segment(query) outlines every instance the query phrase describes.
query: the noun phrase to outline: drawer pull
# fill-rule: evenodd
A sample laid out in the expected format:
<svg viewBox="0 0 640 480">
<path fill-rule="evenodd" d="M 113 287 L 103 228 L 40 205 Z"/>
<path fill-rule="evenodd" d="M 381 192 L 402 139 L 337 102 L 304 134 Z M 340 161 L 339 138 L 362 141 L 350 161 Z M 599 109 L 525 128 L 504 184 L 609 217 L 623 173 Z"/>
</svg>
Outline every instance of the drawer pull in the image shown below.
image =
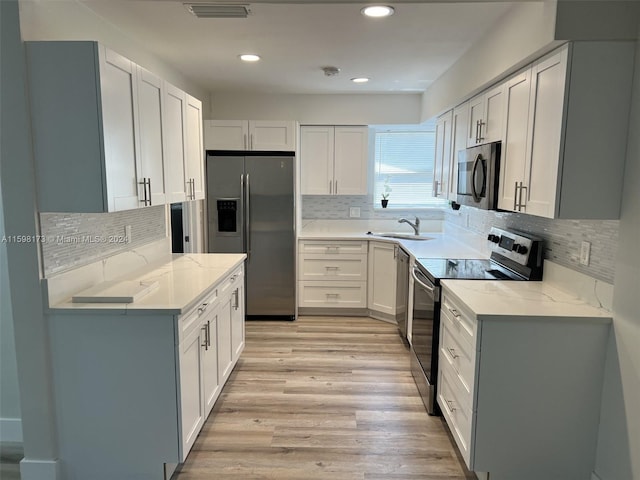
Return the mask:
<svg viewBox="0 0 640 480">
<path fill-rule="evenodd" d="M 340 295 L 337 293 L 328 293 L 326 294 L 327 298 L 339 298 Z"/>
<path fill-rule="evenodd" d="M 456 409 L 457 408 L 453 407 L 454 403 L 453 401 L 445 399 L 446 406 L 450 413 L 453 413 Z"/>
<path fill-rule="evenodd" d="M 338 246 L 327 246 L 326 248 L 327 252 L 338 252 L 340 249 L 340 247 Z"/>
<path fill-rule="evenodd" d="M 447 350 L 453 359 L 455 359 L 459 357 L 460 356 L 455 353 L 455 349 L 447 347 Z"/>
<path fill-rule="evenodd" d="M 201 307 L 198 308 L 198 314 L 201 315 L 207 308 L 209 304 L 207 303 L 203 303 Z"/>
<path fill-rule="evenodd" d="M 339 268 L 338 266 L 326 266 L 325 269 L 328 270 L 332 270 L 336 271 L 340 269 Z"/>
<path fill-rule="evenodd" d="M 209 334 L 208 325 L 204 325 L 200 328 L 204 331 L 205 338 L 204 339 L 204 343 L 200 345 L 203 347 L 205 347 L 205 350 L 208 351 L 209 343 Z"/>
<path fill-rule="evenodd" d="M 451 313 L 456 319 L 460 317 L 462 317 L 461 316 L 457 310 L 449 307 L 447 307 L 448 309 Z"/>
</svg>

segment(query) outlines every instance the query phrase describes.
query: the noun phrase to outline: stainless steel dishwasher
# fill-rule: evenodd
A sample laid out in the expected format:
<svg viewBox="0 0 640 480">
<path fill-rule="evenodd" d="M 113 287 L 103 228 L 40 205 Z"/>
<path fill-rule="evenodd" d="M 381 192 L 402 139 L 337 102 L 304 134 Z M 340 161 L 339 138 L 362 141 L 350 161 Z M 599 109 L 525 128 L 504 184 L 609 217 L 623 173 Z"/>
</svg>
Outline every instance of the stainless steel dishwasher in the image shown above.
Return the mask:
<svg viewBox="0 0 640 480">
<path fill-rule="evenodd" d="M 400 335 L 404 342 L 408 343 L 407 337 L 408 325 L 408 312 L 409 282 L 409 272 L 410 256 L 400 247 L 396 245 L 397 278 L 396 291 L 396 320 Z"/>
</svg>

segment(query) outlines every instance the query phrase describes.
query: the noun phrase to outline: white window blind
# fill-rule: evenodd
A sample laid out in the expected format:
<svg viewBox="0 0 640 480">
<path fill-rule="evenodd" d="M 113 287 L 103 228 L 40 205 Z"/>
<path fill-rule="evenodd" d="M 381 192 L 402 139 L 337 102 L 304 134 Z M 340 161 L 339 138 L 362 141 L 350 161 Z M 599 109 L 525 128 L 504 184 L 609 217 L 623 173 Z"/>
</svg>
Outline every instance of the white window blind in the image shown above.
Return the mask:
<svg viewBox="0 0 640 480">
<path fill-rule="evenodd" d="M 435 146 L 435 131 L 375 131 L 375 152 L 374 205 L 379 208 L 386 181 L 391 189 L 389 193 L 389 208 L 397 208 L 439 206 L 443 204 L 442 200 L 437 199 L 432 196 L 433 175 Z"/>
</svg>

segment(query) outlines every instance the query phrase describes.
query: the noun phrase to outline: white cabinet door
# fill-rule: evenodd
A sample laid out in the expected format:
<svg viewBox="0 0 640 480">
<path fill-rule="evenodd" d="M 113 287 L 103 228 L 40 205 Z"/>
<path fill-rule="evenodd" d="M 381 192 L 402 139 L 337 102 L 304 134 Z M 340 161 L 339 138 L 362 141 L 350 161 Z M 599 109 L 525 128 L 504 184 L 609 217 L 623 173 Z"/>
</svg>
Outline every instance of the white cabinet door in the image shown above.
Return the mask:
<svg viewBox="0 0 640 480">
<path fill-rule="evenodd" d="M 184 167 L 186 150 L 185 139 L 185 129 L 186 97 L 183 91 L 165 82 L 163 96 L 163 130 L 165 173 L 165 188 L 168 203 L 182 202 L 186 200 L 187 187 Z"/>
<path fill-rule="evenodd" d="M 296 136 L 296 126 L 294 121 L 248 121 L 249 141 L 249 149 L 256 151 L 295 151 L 296 144 L 295 140 Z"/>
<path fill-rule="evenodd" d="M 469 105 L 469 115 L 467 131 L 467 147 L 498 141 L 502 139 L 502 125 L 504 93 L 504 85 L 501 84 L 486 91 L 470 100 Z"/>
<path fill-rule="evenodd" d="M 136 208 L 140 206 L 138 195 L 138 156 L 136 135 L 137 123 L 137 88 L 135 66 L 131 61 L 100 45 L 99 49 L 100 65 L 100 81 L 105 158 L 105 165 L 108 211 L 116 211 Z"/>
<path fill-rule="evenodd" d="M 483 93 L 469 100 L 469 113 L 466 131 L 467 133 L 467 147 L 471 147 L 480 143 L 480 124 L 484 118 L 484 98 Z"/>
<path fill-rule="evenodd" d="M 205 123 L 205 150 L 248 150 L 248 144 L 249 126 L 247 120 L 207 120 Z"/>
<path fill-rule="evenodd" d="M 437 118 L 436 129 L 436 138 L 434 166 L 434 175 L 433 196 L 439 198 L 448 198 L 450 186 L 451 153 L 453 112 L 449 111 Z"/>
<path fill-rule="evenodd" d="M 529 109 L 529 125 L 530 136 L 528 144 L 528 164 L 524 174 L 524 182 L 527 187 L 524 204 L 526 213 L 551 218 L 555 217 L 556 196 L 559 189 L 558 166 L 560 159 L 566 72 L 567 68 L 567 50 L 563 49 L 556 55 L 533 65 L 531 72 L 532 94 Z"/>
<path fill-rule="evenodd" d="M 395 244 L 384 242 L 369 242 L 369 252 L 368 261 L 369 265 L 368 274 L 368 305 L 369 309 L 388 314 L 395 315 L 396 309 L 396 284 L 397 274 L 396 253 L 398 248 Z"/>
<path fill-rule="evenodd" d="M 212 310 L 207 316 L 203 325 L 204 329 L 204 345 L 202 353 L 203 383 L 204 406 L 205 408 L 204 415 L 205 420 L 213 407 L 221 389 L 221 383 L 218 377 L 217 330 L 217 324 L 218 310 Z"/>
<path fill-rule="evenodd" d="M 181 410 L 180 414 L 181 422 L 181 461 L 185 460 L 204 422 L 203 366 L 203 357 L 201 352 L 204 342 L 205 328 L 196 328 L 182 340 L 179 346 L 180 402 Z"/>
<path fill-rule="evenodd" d="M 233 361 L 237 361 L 244 347 L 245 341 L 245 326 L 244 295 L 244 288 L 243 284 L 244 280 L 244 276 L 239 276 L 236 281 L 232 291 L 231 316 L 231 340 Z"/>
<path fill-rule="evenodd" d="M 301 195 L 326 195 L 333 194 L 333 174 L 334 152 L 334 127 L 330 126 L 301 126 L 301 133 L 300 147 L 301 151 L 300 157 L 301 165 Z"/>
<path fill-rule="evenodd" d="M 505 137 L 502 144 L 498 206 L 500 209 L 518 211 L 520 186 L 523 181 L 527 156 L 528 121 L 529 115 L 531 81 L 530 68 L 506 81 L 505 90 L 504 114 L 505 126 Z"/>
<path fill-rule="evenodd" d="M 162 136 L 162 79 L 138 65 L 137 70 L 138 100 L 140 144 L 140 179 L 144 180 L 141 186 L 142 192 L 140 197 L 148 205 L 158 205 L 166 203 Z M 144 181 L 148 182 L 147 186 Z"/>
<path fill-rule="evenodd" d="M 466 149 L 467 145 L 467 128 L 469 113 L 469 103 L 467 102 L 453 109 L 452 130 L 452 148 L 450 172 L 450 177 L 448 198 L 455 201 L 457 198 L 458 174 L 458 164 L 459 152 Z"/>
<path fill-rule="evenodd" d="M 356 127 L 335 127 L 335 149 L 334 172 L 335 183 L 334 184 L 334 194 L 341 195 L 366 195 L 368 190 L 367 179 L 368 127 L 354 126 Z"/>
<path fill-rule="evenodd" d="M 230 294 L 221 299 L 221 305 L 218 314 L 217 324 L 218 354 L 218 376 L 221 383 L 225 382 L 233 367 L 233 356 L 231 340 L 231 325 L 232 299 Z"/>
<path fill-rule="evenodd" d="M 199 100 L 187 94 L 185 103 L 186 107 L 185 119 L 186 123 L 186 139 L 185 168 L 187 183 L 187 200 L 199 200 L 204 199 L 205 195 L 204 160 L 204 152 L 202 134 L 202 102 Z"/>
</svg>

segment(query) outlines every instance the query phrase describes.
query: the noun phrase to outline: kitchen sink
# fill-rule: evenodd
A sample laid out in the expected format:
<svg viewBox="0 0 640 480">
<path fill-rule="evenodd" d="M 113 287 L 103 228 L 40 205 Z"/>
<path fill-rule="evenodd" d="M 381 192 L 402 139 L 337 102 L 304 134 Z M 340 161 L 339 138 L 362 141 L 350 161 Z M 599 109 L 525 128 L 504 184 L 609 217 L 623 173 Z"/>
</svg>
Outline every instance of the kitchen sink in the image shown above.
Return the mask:
<svg viewBox="0 0 640 480">
<path fill-rule="evenodd" d="M 388 238 L 391 238 L 407 240 L 414 240 L 421 241 L 434 239 L 431 237 L 420 235 L 411 234 L 395 233 L 372 233 L 371 235 Z"/>
</svg>

